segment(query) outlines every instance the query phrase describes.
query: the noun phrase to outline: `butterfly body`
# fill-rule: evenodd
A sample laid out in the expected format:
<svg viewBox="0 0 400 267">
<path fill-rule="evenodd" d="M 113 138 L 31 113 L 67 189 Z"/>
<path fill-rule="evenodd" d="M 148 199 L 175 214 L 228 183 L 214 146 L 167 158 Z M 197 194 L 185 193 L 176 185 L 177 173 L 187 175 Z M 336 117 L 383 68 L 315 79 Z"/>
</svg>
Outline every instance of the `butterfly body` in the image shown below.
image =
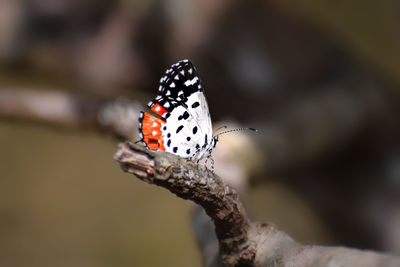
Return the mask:
<svg viewBox="0 0 400 267">
<path fill-rule="evenodd" d="M 148 106 L 157 116 L 145 112 L 141 112 L 139 118 L 139 134 L 144 145 L 151 149 L 169 152 L 177 155 L 197 161 L 211 156 L 211 151 L 219 140 L 212 135 L 212 125 L 207 102 L 201 82 L 193 65 L 189 60 L 182 60 L 171 66 L 160 80 L 159 93 L 156 98 L 148 103 Z"/>
</svg>

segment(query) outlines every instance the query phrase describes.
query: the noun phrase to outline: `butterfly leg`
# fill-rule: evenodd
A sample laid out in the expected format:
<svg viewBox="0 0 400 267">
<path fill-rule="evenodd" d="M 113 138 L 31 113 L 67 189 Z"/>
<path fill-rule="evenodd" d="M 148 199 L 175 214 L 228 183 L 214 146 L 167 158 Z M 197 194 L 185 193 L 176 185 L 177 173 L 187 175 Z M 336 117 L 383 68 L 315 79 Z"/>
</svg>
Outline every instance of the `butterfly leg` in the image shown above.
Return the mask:
<svg viewBox="0 0 400 267">
<path fill-rule="evenodd" d="M 211 163 L 211 169 L 214 174 L 214 169 L 215 165 L 213 157 L 212 157 L 210 153 L 209 156 L 208 154 L 205 160 L 205 164 L 204 164 L 207 168 L 207 163 L 209 159 Z"/>
<path fill-rule="evenodd" d="M 208 159 L 209 161 L 209 156 L 207 156 L 204 163 L 204 166 L 207 167 Z"/>
<path fill-rule="evenodd" d="M 209 156 L 211 163 L 211 169 L 214 174 L 215 167 L 215 163 L 213 158 L 211 155 Z"/>
</svg>

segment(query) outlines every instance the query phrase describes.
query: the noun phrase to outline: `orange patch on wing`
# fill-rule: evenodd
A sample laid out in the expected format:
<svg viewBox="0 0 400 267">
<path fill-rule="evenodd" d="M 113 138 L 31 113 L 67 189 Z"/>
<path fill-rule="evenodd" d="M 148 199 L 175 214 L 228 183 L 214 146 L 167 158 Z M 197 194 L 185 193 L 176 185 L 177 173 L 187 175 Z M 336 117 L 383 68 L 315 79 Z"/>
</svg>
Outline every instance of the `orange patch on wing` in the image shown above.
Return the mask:
<svg viewBox="0 0 400 267">
<path fill-rule="evenodd" d="M 167 110 L 163 109 L 165 108 L 161 106 L 161 105 L 157 103 L 150 109 L 153 111 L 157 114 L 161 116 L 163 116 L 166 112 L 167 114 Z"/>
<path fill-rule="evenodd" d="M 165 151 L 164 142 L 162 138 L 162 133 L 161 128 L 164 123 L 162 120 L 148 113 L 144 113 L 143 122 L 142 132 L 144 137 L 143 136 L 143 140 L 151 150 L 158 150 Z"/>
</svg>

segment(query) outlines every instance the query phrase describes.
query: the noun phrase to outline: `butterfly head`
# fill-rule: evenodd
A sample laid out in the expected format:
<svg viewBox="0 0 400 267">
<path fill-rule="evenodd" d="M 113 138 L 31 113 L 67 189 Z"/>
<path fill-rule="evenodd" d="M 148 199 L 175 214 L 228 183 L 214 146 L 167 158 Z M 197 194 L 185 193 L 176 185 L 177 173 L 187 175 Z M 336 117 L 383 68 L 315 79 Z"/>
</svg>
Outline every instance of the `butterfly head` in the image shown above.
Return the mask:
<svg viewBox="0 0 400 267">
<path fill-rule="evenodd" d="M 219 141 L 218 136 L 213 136 L 212 141 L 211 145 L 212 143 L 212 148 L 215 148 L 217 144 Z"/>
</svg>

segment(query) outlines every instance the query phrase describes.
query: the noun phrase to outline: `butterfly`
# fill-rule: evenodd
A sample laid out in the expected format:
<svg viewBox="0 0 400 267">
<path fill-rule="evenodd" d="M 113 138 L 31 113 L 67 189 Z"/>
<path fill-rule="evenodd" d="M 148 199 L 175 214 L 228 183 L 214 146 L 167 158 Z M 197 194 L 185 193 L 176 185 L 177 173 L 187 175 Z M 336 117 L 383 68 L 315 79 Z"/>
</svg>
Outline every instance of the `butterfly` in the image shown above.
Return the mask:
<svg viewBox="0 0 400 267">
<path fill-rule="evenodd" d="M 149 149 L 169 152 L 188 159 L 198 162 L 203 158 L 210 159 L 213 167 L 213 160 L 211 156 L 211 152 L 218 142 L 218 136 L 229 131 L 224 132 L 213 136 L 212 129 L 212 125 L 208 105 L 200 79 L 197 74 L 196 69 L 188 59 L 184 59 L 174 64 L 166 70 L 165 75 L 161 78 L 159 83 L 158 94 L 155 99 L 149 102 L 148 106 L 154 114 L 140 111 L 138 128 L 141 142 Z M 241 128 L 232 130 L 233 131 L 246 129 L 255 130 L 251 128 Z"/>
</svg>

